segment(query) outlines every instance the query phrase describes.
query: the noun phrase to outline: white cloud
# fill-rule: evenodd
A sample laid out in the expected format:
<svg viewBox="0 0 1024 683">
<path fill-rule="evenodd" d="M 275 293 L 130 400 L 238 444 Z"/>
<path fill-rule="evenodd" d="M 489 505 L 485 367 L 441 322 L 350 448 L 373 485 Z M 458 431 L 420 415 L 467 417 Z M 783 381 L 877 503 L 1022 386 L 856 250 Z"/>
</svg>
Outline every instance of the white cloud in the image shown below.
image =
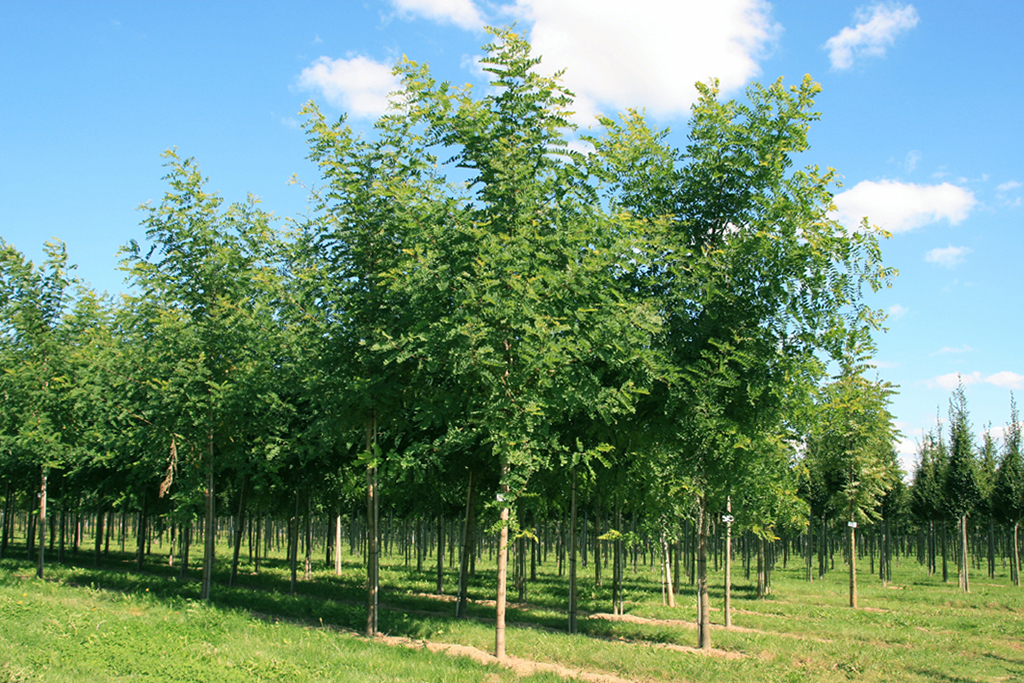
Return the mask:
<svg viewBox="0 0 1024 683">
<path fill-rule="evenodd" d="M 961 263 L 966 255 L 972 251 L 969 247 L 955 247 L 951 245 L 944 248 L 936 248 L 929 251 L 924 257 L 927 262 L 934 263 L 948 268 L 952 268 Z"/>
<path fill-rule="evenodd" d="M 918 150 L 913 150 L 908 152 L 905 158 L 904 167 L 908 173 L 913 172 L 916 168 L 922 157 L 922 155 Z"/>
<path fill-rule="evenodd" d="M 535 54 L 543 56 L 542 67 L 550 72 L 565 68 L 564 83 L 577 95 L 576 110 L 586 116 L 610 108 L 612 113 L 631 107 L 644 108 L 658 116 L 685 114 L 697 96 L 693 83 L 718 77 L 723 93 L 735 92 L 760 73 L 758 59 L 772 46 L 780 30 L 770 17 L 770 5 L 764 0 L 718 0 L 712 3 L 639 0 L 627 3 L 615 0 L 516 0 L 515 13 L 522 22 L 531 24 L 530 37 Z"/>
<path fill-rule="evenodd" d="M 867 216 L 871 223 L 894 233 L 907 231 L 943 219 L 954 225 L 964 220 L 977 202 L 971 191 L 949 183 L 934 185 L 924 185 L 887 180 L 877 181 L 862 181 L 851 189 L 834 196 L 836 208 L 835 218 L 852 230 Z"/>
<path fill-rule="evenodd" d="M 1018 181 L 1007 181 L 997 186 L 997 192 L 1004 193 L 1014 189 L 1020 188 L 1022 185 L 1022 183 Z"/>
<path fill-rule="evenodd" d="M 941 388 L 947 390 L 953 390 L 961 383 L 965 386 L 981 383 L 991 384 L 1000 387 L 1012 389 L 1024 389 L 1024 375 L 1009 371 L 1002 371 L 983 377 L 982 373 L 976 371 L 969 374 L 957 373 L 952 373 L 936 377 L 925 382 L 928 388 Z"/>
<path fill-rule="evenodd" d="M 486 23 L 472 0 L 392 0 L 393 5 L 401 16 L 419 16 L 442 23 L 450 23 L 467 30 L 480 30 Z"/>
<path fill-rule="evenodd" d="M 300 73 L 298 84 L 303 89 L 320 92 L 329 104 L 345 111 L 355 117 L 371 118 L 387 112 L 387 95 L 398 88 L 399 82 L 391 71 L 391 65 L 375 61 L 365 56 L 357 56 L 346 59 L 331 59 L 323 55 Z"/>
<path fill-rule="evenodd" d="M 930 354 L 933 356 L 953 353 L 954 354 L 965 353 L 973 351 L 974 349 L 965 344 L 962 347 L 956 348 L 946 346 L 939 350 Z"/>
<path fill-rule="evenodd" d="M 980 372 L 975 372 L 970 374 L 956 373 L 951 373 L 939 376 L 925 382 L 929 389 L 940 388 L 949 391 L 956 389 L 961 382 L 965 387 L 982 381 L 982 377 Z"/>
<path fill-rule="evenodd" d="M 985 378 L 984 382 L 1001 387 L 1013 389 L 1020 389 L 1024 388 L 1024 376 L 1010 371 L 1001 371 Z"/>
<path fill-rule="evenodd" d="M 899 304 L 895 304 L 889 307 L 888 312 L 889 317 L 896 320 L 904 316 L 909 310 L 909 309 Z"/>
<path fill-rule="evenodd" d="M 829 50 L 829 56 L 833 69 L 849 69 L 857 57 L 867 56 L 878 57 L 885 55 L 886 47 L 893 44 L 897 35 L 916 26 L 919 20 L 918 14 L 913 6 L 889 5 L 878 4 L 866 9 L 859 9 L 854 17 L 858 23 L 853 27 L 846 27 L 826 42 L 825 48 Z"/>
</svg>

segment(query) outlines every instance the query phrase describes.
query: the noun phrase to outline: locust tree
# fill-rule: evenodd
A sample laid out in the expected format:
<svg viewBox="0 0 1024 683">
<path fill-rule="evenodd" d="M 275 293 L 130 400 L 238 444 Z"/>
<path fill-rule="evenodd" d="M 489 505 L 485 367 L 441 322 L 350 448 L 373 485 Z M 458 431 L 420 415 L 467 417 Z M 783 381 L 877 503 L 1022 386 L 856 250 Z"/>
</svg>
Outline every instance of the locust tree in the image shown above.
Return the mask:
<svg viewBox="0 0 1024 683">
<path fill-rule="evenodd" d="M 699 645 L 710 648 L 706 558 L 711 515 L 724 510 L 731 491 L 757 482 L 738 481 L 737 472 L 758 470 L 741 462 L 759 455 L 740 446 L 762 434 L 778 434 L 794 391 L 810 392 L 818 377 L 812 361 L 818 354 L 839 356 L 847 331 L 857 325 L 878 326 L 879 316 L 861 301 L 862 289 L 884 287 L 895 271 L 882 265 L 879 240 L 885 234 L 866 225 L 852 232 L 829 217 L 835 174 L 812 165 L 795 170 L 795 156 L 808 148 L 808 127 L 818 117 L 813 104 L 820 87 L 808 78 L 789 89 L 779 81 L 767 86 L 756 84 L 748 89 L 745 102 L 720 99 L 716 83 L 699 84 L 700 98 L 693 108 L 686 150 L 672 149 L 665 133 L 652 130 L 638 113 L 630 112 L 619 121 L 605 119 L 606 136 L 597 140 L 596 167 L 606 182 L 608 202 L 643 222 L 651 266 L 638 273 L 636 287 L 653 298 L 665 321 L 657 346 L 668 368 L 651 397 L 661 408 L 658 428 L 682 475 L 692 477 L 699 505 L 698 542 Z"/>
<path fill-rule="evenodd" d="M 982 500 L 978 484 L 972 432 L 962 383 L 953 393 L 949 406 L 949 458 L 945 469 L 943 483 L 943 504 L 948 515 L 957 520 L 959 536 L 958 571 L 959 586 L 965 593 L 969 592 L 969 568 L 967 518 Z"/>
<path fill-rule="evenodd" d="M 39 475 L 36 504 L 38 540 L 37 576 L 43 579 L 47 528 L 48 478 L 52 470 L 61 470 L 71 459 L 76 429 L 71 428 L 74 418 L 70 396 L 73 372 L 66 319 L 73 301 L 75 281 L 71 273 L 64 244 L 58 241 L 47 242 L 44 247 L 45 260 L 38 266 L 13 247 L 0 240 L 0 345 L 5 361 L 2 383 L 4 406 L 2 448 L 9 457 L 14 456 Z"/>
<path fill-rule="evenodd" d="M 162 376 L 152 375 L 143 378 L 164 403 L 157 424 L 151 424 L 163 452 L 169 453 L 169 474 L 177 467 L 174 456 L 180 449 L 189 451 L 188 466 L 194 476 L 200 471 L 205 523 L 201 600 L 210 599 L 216 535 L 215 483 L 222 465 L 217 452 L 230 447 L 232 437 L 242 432 L 240 426 L 252 418 L 246 397 L 252 385 L 247 371 L 251 366 L 251 354 L 266 336 L 266 319 L 272 313 L 259 303 L 274 274 L 269 215 L 260 209 L 255 198 L 224 208 L 222 197 L 205 189 L 206 181 L 193 158 L 182 159 L 173 151 L 166 151 L 168 188 L 158 206 L 143 205 L 148 249 L 133 240 L 121 251 L 131 290 L 126 305 L 133 311 L 136 340 L 147 352 L 162 359 L 156 366 L 166 371 Z"/>
<path fill-rule="evenodd" d="M 863 374 L 868 370 L 862 350 L 854 346 L 843 364 L 842 372 L 834 381 L 823 388 L 818 405 L 818 413 L 807 438 L 807 455 L 819 472 L 833 474 L 830 491 L 834 508 L 842 512 L 848 525 L 849 605 L 854 608 L 858 607 L 856 564 L 856 532 L 858 525 L 877 519 L 879 505 L 899 475 L 892 443 L 898 434 L 888 407 L 894 388 L 886 382 L 868 380 Z"/>
<path fill-rule="evenodd" d="M 1019 537 L 1019 528 L 1024 515 L 1024 464 L 1021 451 L 1021 424 L 1014 397 L 1011 393 L 1010 412 L 1010 420 L 1004 431 L 1004 443 L 996 473 L 992 497 L 992 511 L 999 521 L 1011 528 L 1012 540 L 1012 547 L 1010 573 L 1014 585 L 1020 586 Z"/>
<path fill-rule="evenodd" d="M 434 81 L 427 67 L 410 62 L 399 64 L 408 116 L 422 127 L 424 138 L 449 158 L 452 177 L 465 179 L 466 194 L 460 193 L 459 211 L 451 211 L 415 249 L 416 310 L 433 312 L 412 329 L 404 342 L 405 353 L 421 360 L 423 372 L 448 377 L 447 388 L 459 404 L 465 428 L 477 432 L 500 473 L 498 490 L 490 494 L 490 507 L 497 511 L 498 550 L 496 655 L 505 654 L 505 605 L 509 530 L 517 524 L 510 514 L 535 473 L 549 465 L 552 457 L 563 451 L 555 427 L 566 414 L 607 421 L 630 411 L 641 388 L 645 353 L 658 320 L 651 307 L 631 297 L 619 274 L 637 266 L 622 223 L 604 212 L 585 181 L 585 169 L 566 148 L 572 97 L 557 78 L 542 75 L 524 37 L 509 31 L 492 31 L 495 37 L 480 64 L 491 79 L 491 88 L 484 94 Z M 575 447 L 566 458 L 579 460 L 593 449 Z"/>
</svg>

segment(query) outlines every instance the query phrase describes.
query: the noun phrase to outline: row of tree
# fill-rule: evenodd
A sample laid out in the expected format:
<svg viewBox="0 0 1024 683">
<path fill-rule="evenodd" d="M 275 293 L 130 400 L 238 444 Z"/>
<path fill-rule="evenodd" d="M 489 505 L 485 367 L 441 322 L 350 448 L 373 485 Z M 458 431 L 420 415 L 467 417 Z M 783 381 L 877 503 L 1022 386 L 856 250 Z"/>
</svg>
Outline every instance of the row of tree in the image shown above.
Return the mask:
<svg viewBox="0 0 1024 683">
<path fill-rule="evenodd" d="M 254 504 L 297 523 L 303 507 L 339 511 L 366 497 L 368 633 L 376 632 L 381 497 L 406 515 L 465 499 L 464 548 L 471 548 L 476 514 L 497 537 L 496 655 L 503 656 L 508 543 L 528 533 L 523 516 L 541 500 L 567 500 L 571 631 L 575 631 L 575 566 L 580 492 L 586 489 L 615 520 L 602 533 L 623 532 L 623 512 L 639 510 L 667 547 L 675 519 L 694 518 L 701 647 L 710 647 L 706 543 L 719 516 L 766 539 L 817 514 L 868 522 L 899 477 L 892 446 L 895 433 L 887 406 L 892 386 L 867 378 L 871 339 L 882 315 L 863 304 L 862 289 L 885 287 L 895 272 L 882 264 L 876 228 L 849 231 L 829 217 L 833 171 L 794 167 L 794 156 L 806 149 L 817 84 L 751 86 L 744 102 L 720 100 L 715 84 L 700 85 L 685 149 L 676 149 L 637 112 L 602 121 L 585 154 L 572 142 L 571 95 L 556 78 L 542 75 L 525 39 L 509 31 L 497 31 L 480 64 L 493 78 L 485 94 L 435 81 L 426 65 L 404 61 L 392 109 L 366 134 L 325 118 L 311 102 L 304 110 L 311 159 L 321 170 L 307 216 L 281 228 L 254 198 L 225 207 L 192 160 L 167 151 L 167 191 L 159 205 L 143 207 L 146 244 L 127 244 L 122 253 L 129 293 L 114 302 L 96 296 L 72 279 L 62 244 L 51 243 L 41 267 L 2 244 L 3 359 L 0 466 L 8 501 L 31 480 L 38 493 L 39 572 L 42 576 L 48 491 L 56 481 L 65 503 L 93 506 L 98 513 L 133 504 L 143 520 L 162 516 L 180 523 L 187 548 L 192 520 L 203 520 L 203 599 L 211 595 L 218 510 L 237 504 L 237 529 Z M 464 605 L 468 551 L 463 551 L 460 604 Z"/>
</svg>

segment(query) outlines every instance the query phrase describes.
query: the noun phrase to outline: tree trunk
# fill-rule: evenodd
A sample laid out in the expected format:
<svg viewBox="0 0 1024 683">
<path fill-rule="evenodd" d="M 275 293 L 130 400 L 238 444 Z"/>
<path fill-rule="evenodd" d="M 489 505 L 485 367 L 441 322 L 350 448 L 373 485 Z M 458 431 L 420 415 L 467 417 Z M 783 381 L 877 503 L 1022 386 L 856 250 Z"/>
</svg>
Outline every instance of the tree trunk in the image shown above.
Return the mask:
<svg viewBox="0 0 1024 683">
<path fill-rule="evenodd" d="M 47 496 L 47 468 L 43 466 L 41 472 L 41 481 L 39 497 L 39 503 L 38 520 L 37 524 L 39 536 L 38 543 L 38 550 L 37 569 L 36 574 L 38 578 L 42 579 L 44 575 L 45 551 L 46 516 Z"/>
<path fill-rule="evenodd" d="M 436 593 L 443 596 L 444 590 L 444 550 L 445 546 L 444 523 L 444 515 L 439 511 L 437 522 L 437 540 L 436 571 Z"/>
<path fill-rule="evenodd" d="M 502 476 L 503 482 L 500 486 L 501 494 L 498 501 L 503 503 L 500 512 L 499 523 L 500 527 L 497 562 L 497 575 L 495 653 L 496 658 L 502 661 L 505 657 L 506 604 L 509 522 L 509 508 L 507 498 L 510 486 L 506 483 L 509 471 L 508 464 L 502 463 Z"/>
<path fill-rule="evenodd" d="M 335 516 L 335 525 L 334 564 L 336 577 L 342 575 L 342 516 L 340 510 Z"/>
<path fill-rule="evenodd" d="M 143 488 L 139 516 L 139 522 L 137 532 L 136 572 L 137 571 L 142 573 L 146 551 L 146 542 L 148 518 L 148 498 L 146 488 Z"/>
<path fill-rule="evenodd" d="M 942 579 L 944 583 L 948 583 L 948 568 L 947 559 L 948 555 L 947 548 L 947 524 L 945 520 L 943 520 L 941 526 L 941 543 L 942 565 Z"/>
<path fill-rule="evenodd" d="M 1015 586 L 1021 586 L 1020 578 L 1019 529 L 1020 523 L 1018 521 L 1014 523 L 1012 531 L 1012 555 L 1011 562 L 1013 578 L 1013 582 Z"/>
<path fill-rule="evenodd" d="M 710 522 L 706 496 L 702 495 L 699 500 L 697 553 L 697 560 L 698 620 L 698 648 L 710 651 L 711 647 L 707 563 L 707 541 L 710 530 Z"/>
<path fill-rule="evenodd" d="M 212 424 L 212 415 L 209 420 L 211 425 L 208 435 L 208 457 L 205 493 L 205 537 L 203 565 L 200 600 L 209 601 L 210 597 L 215 556 L 215 536 L 216 530 L 215 507 L 214 474 L 214 440 Z"/>
<path fill-rule="evenodd" d="M 964 593 L 970 593 L 969 582 L 969 560 L 968 545 L 967 522 L 967 514 L 965 513 L 960 517 L 961 545 L 959 563 L 961 568 L 959 580 L 960 587 Z"/>
<path fill-rule="evenodd" d="M 577 585 L 577 540 L 576 536 L 577 518 L 577 472 L 573 467 L 569 531 L 569 543 L 568 547 L 569 559 L 569 634 L 578 634 L 577 613 L 578 590 Z"/>
<path fill-rule="evenodd" d="M 105 512 L 101 509 L 99 509 L 96 514 L 96 525 L 94 543 L 94 567 L 99 567 L 104 535 L 104 528 Z"/>
<path fill-rule="evenodd" d="M 2 530 L 0 530 L 0 559 L 5 557 L 10 538 L 11 520 L 11 514 L 13 510 L 10 481 L 5 481 L 5 498 L 3 515 Z"/>
<path fill-rule="evenodd" d="M 377 436 L 375 415 L 373 415 L 367 425 L 366 440 L 367 451 L 371 458 L 371 463 L 367 468 L 367 558 L 368 608 L 365 634 L 372 638 L 378 630 L 379 574 L 378 540 L 379 534 L 379 505 L 377 491 L 377 469 L 375 465 Z"/>
<path fill-rule="evenodd" d="M 669 540 L 666 532 L 663 527 L 661 536 L 663 575 L 664 579 L 665 593 L 667 600 L 667 604 L 671 609 L 676 606 L 672 580 L 671 556 L 670 553 Z"/>
<path fill-rule="evenodd" d="M 727 629 L 731 627 L 731 578 L 732 552 L 731 548 L 732 544 L 731 527 L 733 522 L 731 500 L 731 495 L 727 500 L 727 513 L 726 520 L 724 558 L 724 602 L 723 607 L 724 625 Z"/>
<path fill-rule="evenodd" d="M 460 562 L 460 566 L 458 596 L 456 606 L 456 618 L 468 618 L 468 583 L 470 558 L 474 550 L 473 526 L 474 500 L 474 473 L 470 469 L 467 496 L 467 502 L 462 535 L 463 544 Z"/>
<path fill-rule="evenodd" d="M 297 588 L 297 566 L 298 544 L 298 533 L 300 502 L 300 493 L 296 490 L 294 512 L 292 517 L 289 521 L 288 531 L 289 533 L 287 554 L 290 568 L 290 594 L 295 596 Z"/>
<path fill-rule="evenodd" d="M 247 472 L 243 477 L 240 494 L 239 505 L 235 525 L 235 533 L 233 553 L 229 582 L 229 586 L 234 586 L 237 574 L 244 524 L 247 493 L 250 476 Z"/>
<path fill-rule="evenodd" d="M 858 605 L 857 604 L 856 559 L 856 522 L 851 520 L 848 526 L 849 534 L 849 589 L 850 593 L 849 602 L 850 607 L 856 609 Z"/>
</svg>

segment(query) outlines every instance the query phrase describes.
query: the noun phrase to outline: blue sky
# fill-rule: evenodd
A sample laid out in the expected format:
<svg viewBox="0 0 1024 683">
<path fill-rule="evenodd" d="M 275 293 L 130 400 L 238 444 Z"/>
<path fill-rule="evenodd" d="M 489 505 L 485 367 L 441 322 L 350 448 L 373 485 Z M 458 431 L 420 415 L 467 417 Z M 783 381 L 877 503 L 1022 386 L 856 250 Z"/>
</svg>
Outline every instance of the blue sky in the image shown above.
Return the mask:
<svg viewBox="0 0 1024 683">
<path fill-rule="evenodd" d="M 890 311 L 889 332 L 878 337 L 879 376 L 901 386 L 892 408 L 907 439 L 899 447 L 909 468 L 921 431 L 946 418 L 950 391 L 961 376 L 976 433 L 992 422 L 997 437 L 1009 416 L 1010 392 L 1024 389 L 1022 301 L 1024 289 L 1024 135 L 1019 130 L 1024 101 L 1024 4 L 1016 0 L 948 1 L 875 4 L 843 0 L 715 1 L 520 0 L 508 3 L 467 0 L 379 0 L 362 2 L 247 3 L 139 2 L 0 3 L 0 237 L 38 260 L 44 239 L 64 239 L 83 279 L 112 294 L 122 288 L 116 251 L 130 239 L 143 239 L 137 205 L 163 195 L 161 152 L 170 147 L 197 159 L 213 188 L 231 202 L 253 193 L 282 220 L 304 213 L 306 193 L 291 177 L 315 183 L 297 113 L 306 100 L 315 99 L 330 117 L 348 111 L 357 127 L 373 121 L 391 84 L 388 69 L 401 55 L 430 64 L 436 76 L 458 83 L 481 83 L 474 61 L 487 39 L 482 26 L 511 24 L 528 33 L 547 69 L 566 68 L 565 80 L 578 94 L 579 121 L 640 107 L 682 147 L 694 81 L 717 76 L 727 94 L 738 95 L 752 80 L 797 82 L 808 72 L 825 88 L 817 101 L 823 118 L 811 128 L 811 148 L 797 163 L 835 167 L 844 181 L 836 196 L 839 220 L 856 224 L 862 215 L 894 233 L 884 246 L 885 261 L 901 270 L 892 288 L 870 297 L 873 305 Z"/>
</svg>

